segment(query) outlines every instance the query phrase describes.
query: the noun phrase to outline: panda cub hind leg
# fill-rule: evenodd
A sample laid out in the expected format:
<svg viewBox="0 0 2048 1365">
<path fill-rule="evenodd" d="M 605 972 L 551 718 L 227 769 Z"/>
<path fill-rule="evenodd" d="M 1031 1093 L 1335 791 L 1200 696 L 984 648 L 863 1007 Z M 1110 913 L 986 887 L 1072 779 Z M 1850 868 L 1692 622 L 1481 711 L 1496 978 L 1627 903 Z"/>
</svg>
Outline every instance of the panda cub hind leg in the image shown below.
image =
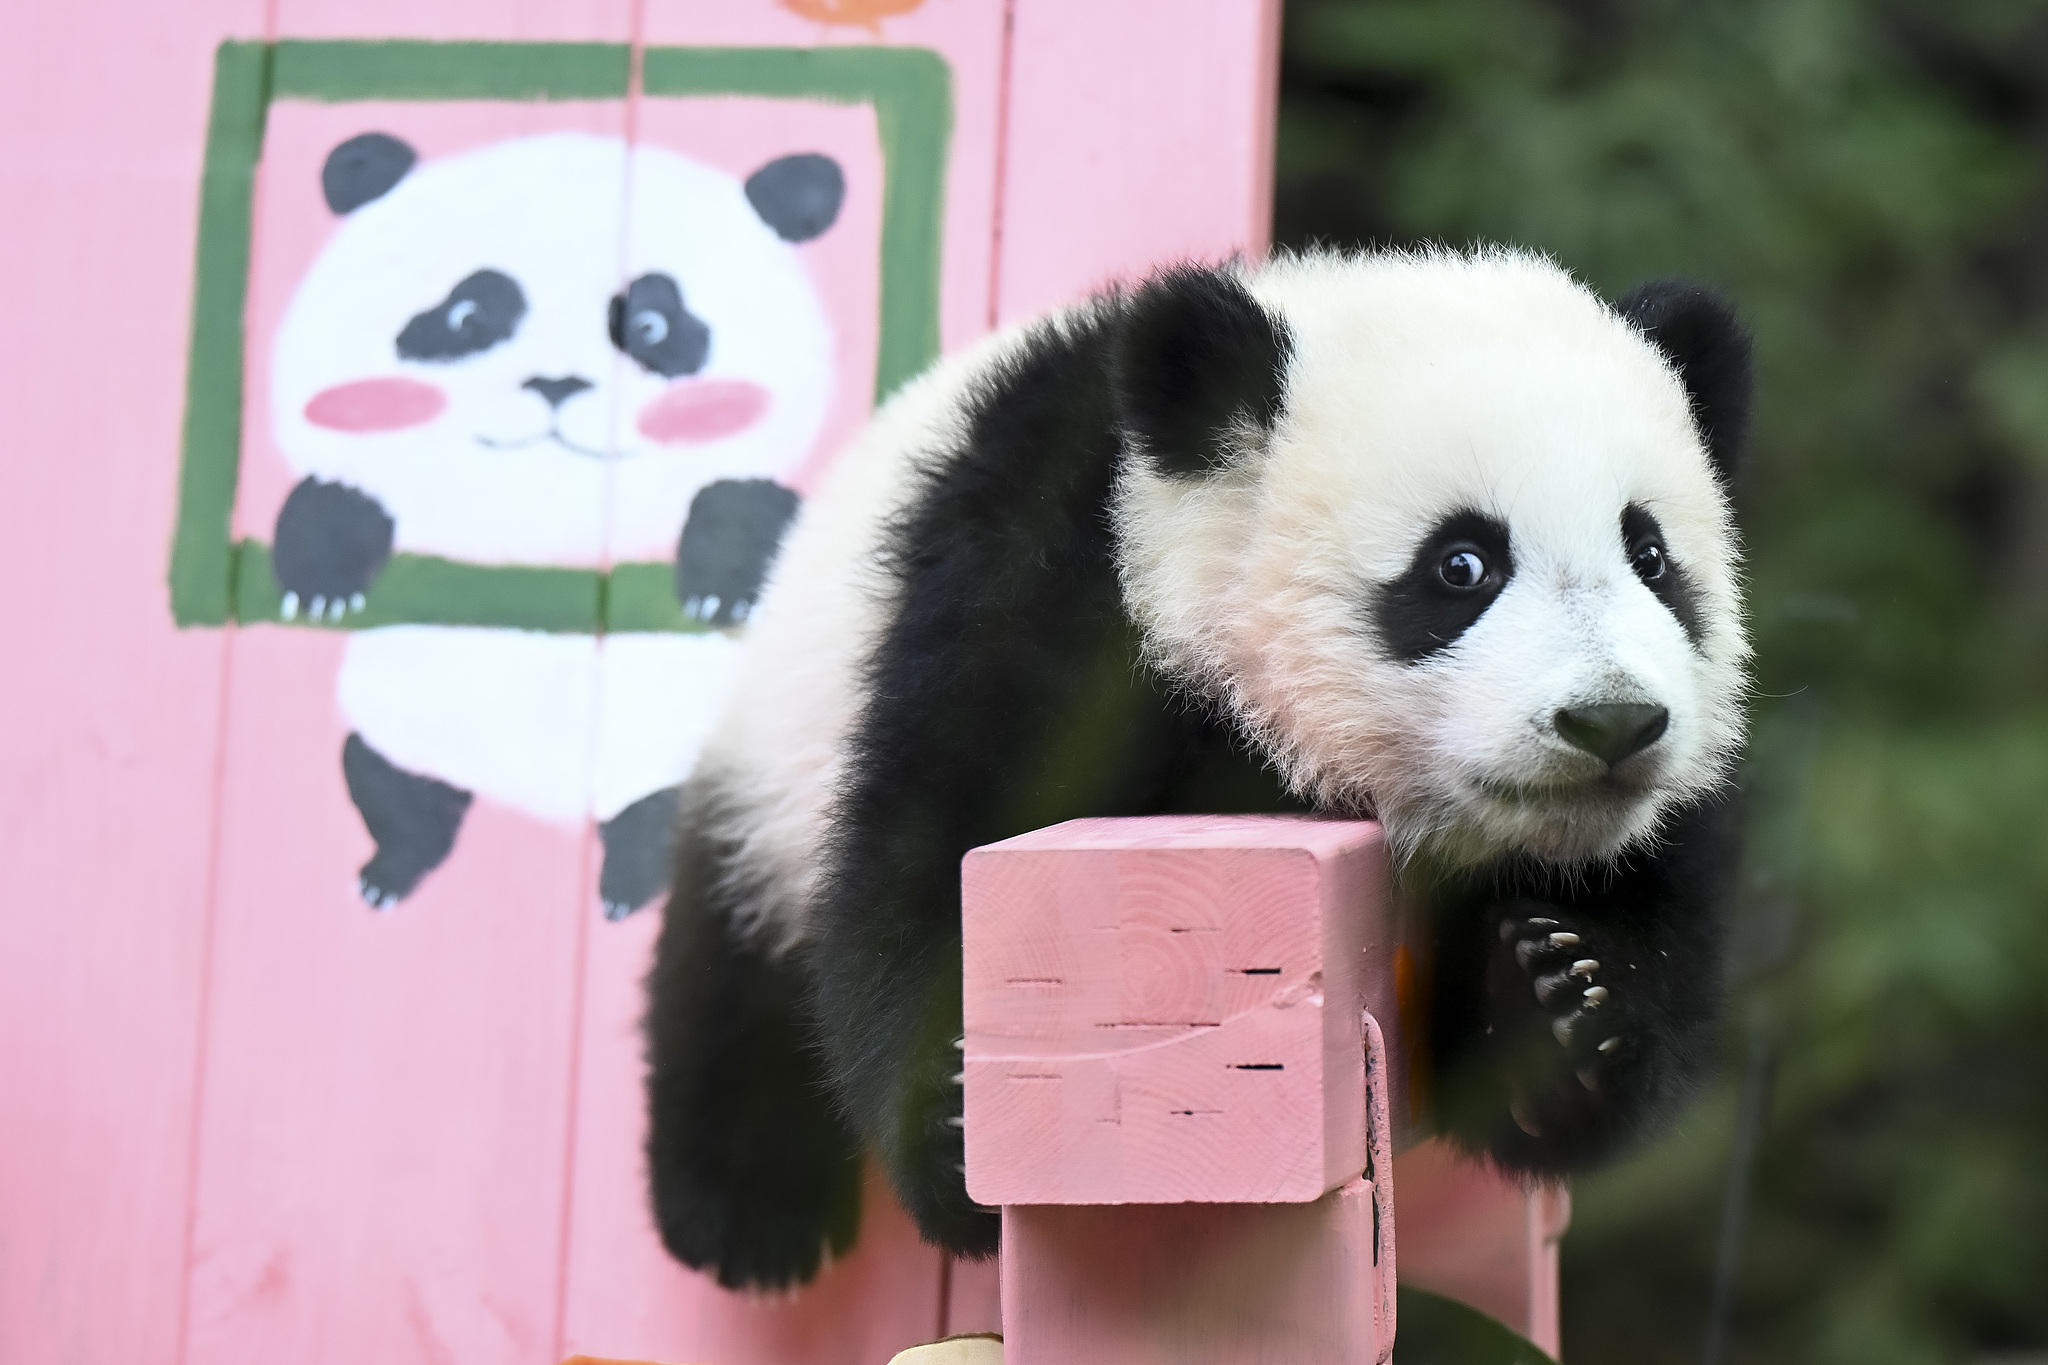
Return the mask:
<svg viewBox="0 0 2048 1365">
<path fill-rule="evenodd" d="M 650 1124 L 646 1146 L 656 1221 L 664 1244 L 684 1264 L 711 1271 L 728 1288 L 783 1288 L 810 1280 L 829 1257 L 852 1247 L 859 1226 L 862 1144 L 836 1109 L 804 1009 L 810 978 L 802 946 L 781 946 L 753 928 L 763 889 L 739 877 L 732 818 L 712 779 L 700 773 L 682 788 L 674 881 L 648 982 L 649 1009 L 644 1021 Z"/>
<path fill-rule="evenodd" d="M 358 873 L 358 893 L 374 909 L 387 910 L 412 893 L 422 878 L 447 858 L 473 797 L 471 793 L 448 783 L 397 767 L 354 732 L 343 743 L 342 764 L 346 788 L 377 848 Z"/>
</svg>

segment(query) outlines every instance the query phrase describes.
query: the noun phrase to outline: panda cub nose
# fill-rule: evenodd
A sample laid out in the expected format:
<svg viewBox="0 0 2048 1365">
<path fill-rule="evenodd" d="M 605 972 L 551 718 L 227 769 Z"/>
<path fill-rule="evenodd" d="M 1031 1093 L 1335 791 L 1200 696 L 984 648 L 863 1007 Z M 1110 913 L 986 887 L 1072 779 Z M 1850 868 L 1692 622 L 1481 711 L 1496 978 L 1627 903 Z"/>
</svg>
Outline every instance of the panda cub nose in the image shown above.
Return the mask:
<svg viewBox="0 0 2048 1365">
<path fill-rule="evenodd" d="M 1601 759 L 1611 767 L 1656 742 L 1666 731 L 1669 717 L 1667 707 L 1636 703 L 1597 703 L 1559 709 L 1553 719 L 1555 730 L 1571 745 Z"/>
<path fill-rule="evenodd" d="M 535 375 L 524 381 L 519 387 L 537 393 L 552 408 L 557 408 L 570 397 L 593 387 L 591 382 L 579 376 L 574 375 L 552 378 Z"/>
</svg>

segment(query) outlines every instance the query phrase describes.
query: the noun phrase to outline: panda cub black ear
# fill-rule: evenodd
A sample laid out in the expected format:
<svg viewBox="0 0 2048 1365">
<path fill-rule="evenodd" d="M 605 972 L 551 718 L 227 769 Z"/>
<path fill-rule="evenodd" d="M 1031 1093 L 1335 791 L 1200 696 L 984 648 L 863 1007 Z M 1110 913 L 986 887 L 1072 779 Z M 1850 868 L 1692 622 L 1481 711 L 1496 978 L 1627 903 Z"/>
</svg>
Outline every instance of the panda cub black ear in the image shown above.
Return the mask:
<svg viewBox="0 0 2048 1365">
<path fill-rule="evenodd" d="M 384 195 L 400 181 L 417 162 L 417 152 L 402 140 L 381 132 L 367 132 L 345 140 L 330 151 L 321 170 L 322 193 L 332 212 L 342 215 Z"/>
<path fill-rule="evenodd" d="M 1617 311 L 1653 342 L 1680 372 L 1713 467 L 1724 484 L 1733 480 L 1748 435 L 1753 386 L 1752 340 L 1726 301 L 1706 287 L 1685 280 L 1656 280 L 1642 283 L 1616 305 Z"/>
<path fill-rule="evenodd" d="M 1270 431 L 1282 411 L 1287 364 L 1292 354 L 1292 337 L 1286 325 L 1260 305 L 1233 271 L 1180 265 L 1151 278 L 1126 301 L 1113 350 L 1112 379 L 1121 427 L 1159 472 L 1194 479 L 1226 468 L 1243 451 L 1245 430 Z"/>
</svg>

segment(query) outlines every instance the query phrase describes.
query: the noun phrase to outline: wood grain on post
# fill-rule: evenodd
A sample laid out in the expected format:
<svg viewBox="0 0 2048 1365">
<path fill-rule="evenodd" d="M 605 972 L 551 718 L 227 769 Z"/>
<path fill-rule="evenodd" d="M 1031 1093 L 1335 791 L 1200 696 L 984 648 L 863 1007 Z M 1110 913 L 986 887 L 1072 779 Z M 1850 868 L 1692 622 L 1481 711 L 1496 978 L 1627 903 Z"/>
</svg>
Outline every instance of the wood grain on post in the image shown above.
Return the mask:
<svg viewBox="0 0 2048 1365">
<path fill-rule="evenodd" d="M 968 1192 L 981 1203 L 1004 1205 L 1003 1313 L 1010 1365 L 1382 1360 L 1392 1345 L 1391 1115 L 1403 1113 L 1387 1058 L 1400 1054 L 1393 964 L 1398 945 L 1382 835 L 1376 824 L 1277 817 L 1159 817 L 1071 822 L 970 852 L 964 864 L 965 1070 Z"/>
</svg>

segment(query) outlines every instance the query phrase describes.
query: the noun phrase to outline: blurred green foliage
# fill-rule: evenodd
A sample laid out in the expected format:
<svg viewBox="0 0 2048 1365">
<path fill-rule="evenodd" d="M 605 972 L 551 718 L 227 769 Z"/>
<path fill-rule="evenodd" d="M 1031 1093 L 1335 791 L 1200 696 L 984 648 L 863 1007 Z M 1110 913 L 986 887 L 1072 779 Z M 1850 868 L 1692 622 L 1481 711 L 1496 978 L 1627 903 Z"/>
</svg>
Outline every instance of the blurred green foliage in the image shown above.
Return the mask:
<svg viewBox="0 0 2048 1365">
<path fill-rule="evenodd" d="M 1503 240 L 1544 249 L 1612 297 L 1648 275 L 1693 275 L 1725 289 L 1756 331 L 1760 385 L 1755 441 L 1739 487 L 1757 655 L 1748 865 L 1738 914 L 1726 1081 L 1665 1142 L 1619 1169 L 1581 1181 L 1565 1259 L 1565 1357 L 1576 1365 L 1700 1361 L 1743 1065 L 1766 1053 L 1779 1069 L 1749 1191 L 1726 1361 L 1855 1365 L 1990 1359 L 2048 1349 L 2048 175 L 2048 4 L 2009 0 L 1289 0 L 1283 84 L 1278 235 L 1283 244 Z"/>
</svg>

